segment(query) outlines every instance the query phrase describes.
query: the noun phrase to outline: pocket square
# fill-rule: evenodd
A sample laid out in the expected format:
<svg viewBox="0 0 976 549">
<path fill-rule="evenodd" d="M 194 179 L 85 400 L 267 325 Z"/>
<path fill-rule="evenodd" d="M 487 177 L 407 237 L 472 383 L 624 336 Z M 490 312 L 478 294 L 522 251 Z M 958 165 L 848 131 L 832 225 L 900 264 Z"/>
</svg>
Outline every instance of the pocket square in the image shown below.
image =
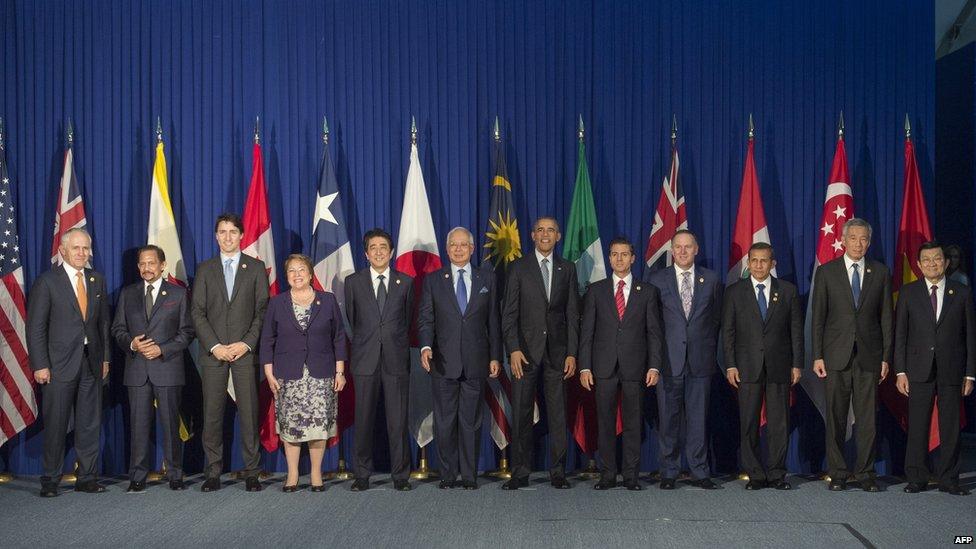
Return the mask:
<svg viewBox="0 0 976 549">
<path fill-rule="evenodd" d="M 488 293 L 488 288 L 486 287 L 482 287 L 480 291 L 479 290 L 479 294 L 484 294 Z"/>
</svg>

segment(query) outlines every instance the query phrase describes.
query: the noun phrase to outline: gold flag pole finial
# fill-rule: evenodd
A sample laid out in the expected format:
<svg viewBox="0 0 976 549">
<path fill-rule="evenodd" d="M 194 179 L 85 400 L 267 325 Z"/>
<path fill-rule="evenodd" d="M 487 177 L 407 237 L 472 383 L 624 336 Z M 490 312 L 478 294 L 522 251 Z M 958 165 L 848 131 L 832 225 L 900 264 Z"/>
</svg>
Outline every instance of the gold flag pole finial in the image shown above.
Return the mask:
<svg viewBox="0 0 976 549">
<path fill-rule="evenodd" d="M 322 138 L 324 145 L 328 146 L 329 142 L 330 131 L 328 123 L 326 116 L 323 116 L 323 131 Z"/>
<path fill-rule="evenodd" d="M 69 116 L 68 120 L 67 131 L 66 130 L 67 145 L 69 148 L 73 146 L 73 142 L 74 136 L 73 126 L 71 118 Z"/>
<path fill-rule="evenodd" d="M 672 114 L 673 117 L 671 131 L 671 139 L 673 147 L 676 142 L 677 136 L 677 128 L 676 115 Z"/>
<path fill-rule="evenodd" d="M 493 133 L 493 137 L 496 142 L 501 142 L 501 136 L 498 116 L 496 115 L 494 123 Z"/>
<path fill-rule="evenodd" d="M 905 131 L 905 136 L 906 140 L 910 140 L 911 138 L 911 126 L 908 115 L 906 112 L 905 119 L 905 123 L 904 127 Z"/>
<path fill-rule="evenodd" d="M 837 131 L 839 140 L 843 140 L 845 128 L 843 112 L 842 109 L 840 112 Z"/>
<path fill-rule="evenodd" d="M 260 118 L 258 115 L 256 118 L 254 132 L 254 144 L 260 144 Z"/>
<path fill-rule="evenodd" d="M 749 127 L 748 136 L 749 140 L 753 140 L 755 136 L 755 132 L 752 113 L 750 113 L 749 116 Z"/>
<path fill-rule="evenodd" d="M 157 115 L 157 122 L 155 130 L 157 144 L 161 144 L 163 141 L 163 131 L 161 123 L 161 117 Z"/>
<path fill-rule="evenodd" d="M 583 121 L 581 114 L 579 115 L 578 130 L 578 138 L 581 142 L 584 141 L 585 133 L 585 129 Z"/>
<path fill-rule="evenodd" d="M 411 145 L 417 145 L 418 132 L 415 118 L 413 115 L 411 118 Z"/>
</svg>

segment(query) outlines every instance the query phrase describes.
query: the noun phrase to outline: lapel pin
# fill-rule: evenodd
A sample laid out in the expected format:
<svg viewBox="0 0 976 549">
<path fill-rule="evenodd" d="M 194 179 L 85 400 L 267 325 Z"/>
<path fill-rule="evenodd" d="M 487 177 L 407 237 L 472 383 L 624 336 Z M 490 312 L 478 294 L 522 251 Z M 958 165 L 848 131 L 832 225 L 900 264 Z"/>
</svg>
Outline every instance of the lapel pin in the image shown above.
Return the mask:
<svg viewBox="0 0 976 549">
<path fill-rule="evenodd" d="M 95 279 L 93 276 L 89 278 L 89 280 L 90 282 L 94 282 L 95 280 Z"/>
<path fill-rule="evenodd" d="M 445 279 L 449 279 L 450 278 L 450 274 L 449 273 L 445 273 L 444 276 Z"/>
<path fill-rule="evenodd" d="M 867 268 L 866 271 L 866 273 L 871 273 L 871 269 L 869 268 Z"/>
<path fill-rule="evenodd" d="M 164 296 L 168 295 L 167 294 L 167 293 L 165 290 L 160 293 Z"/>
<path fill-rule="evenodd" d="M 955 292 L 951 289 L 949 289 L 948 292 L 951 295 Z"/>
<path fill-rule="evenodd" d="M 557 266 L 557 271 L 561 271 L 562 270 L 561 266 Z"/>
<path fill-rule="evenodd" d="M 634 287 L 635 291 L 639 291 L 641 290 L 641 286 L 637 285 L 635 286 Z"/>
<path fill-rule="evenodd" d="M 778 300 L 778 296 L 774 295 L 772 301 L 776 301 Z"/>
<path fill-rule="evenodd" d="M 96 298 L 100 298 L 100 294 L 96 294 L 95 296 Z"/>
<path fill-rule="evenodd" d="M 316 300 L 315 304 L 317 305 L 321 305 L 321 301 L 320 300 Z"/>
<path fill-rule="evenodd" d="M 247 268 L 247 264 L 243 263 L 241 264 L 241 268 L 245 269 Z"/>
<path fill-rule="evenodd" d="M 704 278 L 702 277 L 700 277 L 698 281 L 700 282 L 698 283 L 704 283 Z"/>
<path fill-rule="evenodd" d="M 400 279 L 395 279 L 395 283 L 399 285 L 401 283 Z"/>
</svg>

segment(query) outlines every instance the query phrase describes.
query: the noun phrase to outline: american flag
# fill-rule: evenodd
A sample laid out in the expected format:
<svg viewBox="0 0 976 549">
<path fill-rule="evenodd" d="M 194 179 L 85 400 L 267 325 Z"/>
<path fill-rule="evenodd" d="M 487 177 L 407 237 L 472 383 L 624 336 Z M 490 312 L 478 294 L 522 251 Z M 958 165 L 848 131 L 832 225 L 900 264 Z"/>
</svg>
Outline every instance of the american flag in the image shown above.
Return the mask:
<svg viewBox="0 0 976 549">
<path fill-rule="evenodd" d="M 676 128 L 672 128 L 672 137 L 671 164 L 669 174 L 663 179 L 662 192 L 657 207 L 645 254 L 646 274 L 661 268 L 670 266 L 673 261 L 671 254 L 671 240 L 678 230 L 683 230 L 688 228 L 685 200 L 679 180 L 679 160 L 678 151 L 675 143 L 676 135 Z"/>
<path fill-rule="evenodd" d="M 2 335 L 0 342 L 0 446 L 35 421 L 38 412 L 34 389 L 33 376 L 29 368 L 25 337 L 25 301 L 23 271 L 20 257 L 16 218 L 3 142 L 2 129 L 0 125 L 0 213 L 2 217 L 0 233 L 0 331 Z"/>
<path fill-rule="evenodd" d="M 69 230 L 75 228 L 85 229 L 87 225 L 86 214 L 80 188 L 73 164 L 73 132 L 69 124 L 68 137 L 68 143 L 65 154 L 65 161 L 59 194 L 59 198 L 55 215 L 54 227 L 50 261 L 52 265 L 60 265 L 62 261 L 61 255 L 58 251 L 63 234 Z"/>
</svg>

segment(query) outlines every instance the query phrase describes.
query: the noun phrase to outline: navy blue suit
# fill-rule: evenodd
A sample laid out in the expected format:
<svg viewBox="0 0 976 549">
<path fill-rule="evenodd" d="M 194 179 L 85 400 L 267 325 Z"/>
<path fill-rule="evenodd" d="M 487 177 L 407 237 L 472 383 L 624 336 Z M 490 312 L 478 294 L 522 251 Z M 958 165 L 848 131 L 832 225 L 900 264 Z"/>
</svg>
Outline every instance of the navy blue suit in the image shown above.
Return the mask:
<svg viewBox="0 0 976 549">
<path fill-rule="evenodd" d="M 660 382 L 657 386 L 657 399 L 659 415 L 660 468 L 662 478 L 675 479 L 680 471 L 680 450 L 678 444 L 684 431 L 684 452 L 693 478 L 700 479 L 710 477 L 707 455 L 706 425 L 711 379 L 717 369 L 717 339 L 722 314 L 722 284 L 718 275 L 712 271 L 694 265 L 693 297 L 690 315 L 685 317 L 676 277 L 676 270 L 674 266 L 655 272 L 647 280 L 659 289 L 665 350 Z"/>
<path fill-rule="evenodd" d="M 421 348 L 431 347 L 433 354 L 431 369 L 435 433 L 441 478 L 453 482 L 460 472 L 462 481 L 476 483 L 478 453 L 482 420 L 482 404 L 485 380 L 489 372 L 489 361 L 502 359 L 502 345 L 499 308 L 495 277 L 492 272 L 472 268 L 469 263 L 470 295 L 463 315 L 458 304 L 450 263 L 441 270 L 427 275 L 424 280 L 423 291 L 418 313 L 418 335 Z"/>
<path fill-rule="evenodd" d="M 315 297 L 310 306 L 308 328 L 302 329 L 295 317 L 290 291 L 277 295 L 269 300 L 261 335 L 259 351 L 260 364 L 272 364 L 275 378 L 286 380 L 302 379 L 304 366 L 308 367 L 310 377 L 321 379 L 334 378 L 336 369 L 336 361 L 347 361 L 347 339 L 341 311 L 335 295 L 329 292 L 315 291 Z"/>
</svg>

